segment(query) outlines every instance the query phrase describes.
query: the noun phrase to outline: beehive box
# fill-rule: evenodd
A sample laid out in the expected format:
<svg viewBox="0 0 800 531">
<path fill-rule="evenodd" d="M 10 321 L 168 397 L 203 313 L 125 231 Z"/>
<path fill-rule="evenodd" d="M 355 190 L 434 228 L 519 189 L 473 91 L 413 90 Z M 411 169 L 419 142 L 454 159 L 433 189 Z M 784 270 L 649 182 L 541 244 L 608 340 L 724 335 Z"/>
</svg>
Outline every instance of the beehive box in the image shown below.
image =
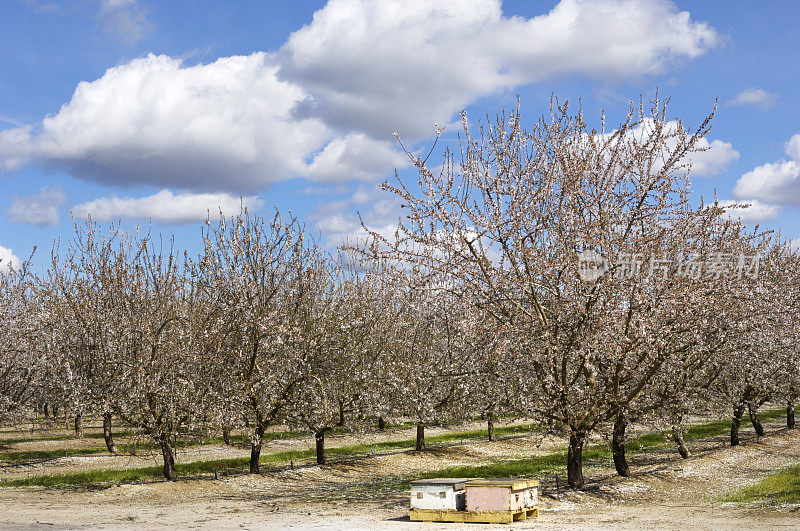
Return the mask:
<svg viewBox="0 0 800 531">
<path fill-rule="evenodd" d="M 448 478 L 436 478 L 432 479 L 417 480 L 410 482 L 411 496 L 411 509 L 434 510 L 456 510 L 463 511 L 465 507 L 465 493 L 464 486 L 466 479 Z"/>
<path fill-rule="evenodd" d="M 538 492 L 539 482 L 535 480 L 508 478 L 497 478 L 493 479 L 478 479 L 465 482 L 466 498 L 466 511 L 509 511 L 513 513 L 538 507 Z"/>
</svg>

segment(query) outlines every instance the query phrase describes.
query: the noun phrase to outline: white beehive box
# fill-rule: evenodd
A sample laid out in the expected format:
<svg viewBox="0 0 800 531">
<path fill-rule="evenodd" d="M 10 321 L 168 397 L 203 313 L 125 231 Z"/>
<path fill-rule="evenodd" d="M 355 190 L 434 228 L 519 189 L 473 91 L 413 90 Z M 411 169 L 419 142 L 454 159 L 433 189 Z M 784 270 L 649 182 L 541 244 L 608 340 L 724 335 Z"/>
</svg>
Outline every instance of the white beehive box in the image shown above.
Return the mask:
<svg viewBox="0 0 800 531">
<path fill-rule="evenodd" d="M 438 478 L 434 479 L 416 480 L 410 483 L 411 495 L 411 509 L 438 510 L 464 510 L 466 503 L 466 497 L 464 487 L 465 479 L 443 478 Z"/>
</svg>

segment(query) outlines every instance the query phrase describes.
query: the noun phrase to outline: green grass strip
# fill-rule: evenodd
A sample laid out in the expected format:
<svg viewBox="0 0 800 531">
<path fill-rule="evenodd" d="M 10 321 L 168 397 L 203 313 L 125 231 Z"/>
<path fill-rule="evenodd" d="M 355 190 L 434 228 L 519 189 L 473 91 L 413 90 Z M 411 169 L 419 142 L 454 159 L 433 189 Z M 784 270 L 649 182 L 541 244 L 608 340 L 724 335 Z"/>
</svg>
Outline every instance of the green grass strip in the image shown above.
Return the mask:
<svg viewBox="0 0 800 531">
<path fill-rule="evenodd" d="M 42 450 L 24 451 L 4 452 L 0 453 L 0 461 L 7 462 L 34 461 L 79 455 L 92 454 L 99 454 L 107 451 L 105 447 L 100 448 L 76 448 L 53 450 Z"/>
<path fill-rule="evenodd" d="M 800 504 L 800 464 L 788 467 L 764 478 L 755 484 L 741 489 L 736 493 L 720 498 L 720 501 L 726 502 L 745 503 L 764 502 L 770 505 L 793 504 Z"/>
</svg>

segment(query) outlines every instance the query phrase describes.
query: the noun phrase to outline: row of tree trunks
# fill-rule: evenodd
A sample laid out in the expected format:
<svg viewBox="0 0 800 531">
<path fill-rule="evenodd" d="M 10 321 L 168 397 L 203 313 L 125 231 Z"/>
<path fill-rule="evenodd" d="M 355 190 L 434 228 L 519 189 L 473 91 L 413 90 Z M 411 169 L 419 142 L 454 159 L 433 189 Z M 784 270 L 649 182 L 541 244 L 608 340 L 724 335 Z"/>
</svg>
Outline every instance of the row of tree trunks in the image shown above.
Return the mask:
<svg viewBox="0 0 800 531">
<path fill-rule="evenodd" d="M 628 477 L 630 473 L 625 451 L 626 429 L 629 422 L 624 413 L 619 413 L 615 418 L 611 443 L 613 460 L 617 474 L 623 477 Z M 568 454 L 568 482 L 571 488 L 581 488 L 584 484 L 584 478 L 582 472 L 582 451 L 585 440 L 585 434 L 577 430 L 571 430 Z M 757 413 L 758 406 L 751 402 L 738 404 L 734 407 L 730 435 L 731 446 L 736 446 L 740 444 L 739 431 L 745 408 L 747 407 L 749 417 L 757 435 L 764 436 L 765 431 Z M 684 459 L 689 458 L 691 454 L 685 442 L 683 424 L 683 413 L 678 413 L 673 416 L 672 427 L 672 435 L 679 454 Z M 789 402 L 786 409 L 787 427 L 791 429 L 796 427 L 794 404 Z"/>
<path fill-rule="evenodd" d="M 568 452 L 568 483 L 571 488 L 582 488 L 585 484 L 582 468 L 582 452 L 587 434 L 578 430 L 571 430 Z M 615 417 L 612 440 L 612 453 L 616 471 L 620 476 L 628 477 L 630 473 L 625 451 L 626 431 L 629 420 L 623 412 Z M 691 456 L 685 441 L 682 422 L 684 414 L 678 413 L 673 417 L 672 434 L 679 454 L 685 459 Z M 250 469 L 251 473 L 259 473 L 258 461 L 261 449 L 261 441 L 264 431 L 262 427 L 257 432 L 251 447 L 251 456 Z M 746 404 L 739 404 L 734 409 L 733 421 L 731 427 L 731 447 L 739 444 L 739 428 Z M 326 463 L 325 444 L 325 429 L 315 432 L 316 462 L 321 465 Z M 415 450 L 425 451 L 425 424 L 419 421 L 416 426 L 416 439 Z M 757 408 L 752 404 L 747 404 L 749 415 L 757 434 L 764 435 L 764 429 L 757 416 Z M 493 416 L 490 411 L 487 415 L 487 425 L 490 441 L 495 440 Z M 794 406 L 791 402 L 787 407 L 787 426 L 794 428 Z M 385 430 L 385 421 L 382 416 L 378 418 L 378 429 Z"/>
<path fill-rule="evenodd" d="M 740 426 L 745 407 L 745 403 L 739 403 L 734 406 L 730 434 L 730 444 L 732 447 L 740 444 L 739 433 Z M 746 403 L 748 414 L 755 431 L 758 436 L 763 436 L 765 432 L 762 424 L 758 418 L 757 411 L 757 406 L 750 402 Z"/>
<path fill-rule="evenodd" d="M 50 420 L 57 421 L 58 419 L 59 407 L 55 404 L 51 404 L 47 402 L 43 402 L 35 407 L 35 411 L 43 416 L 45 420 Z"/>
<path fill-rule="evenodd" d="M 584 432 L 573 429 L 570 434 L 568 453 L 568 483 L 571 488 L 583 488 L 585 481 L 582 470 L 582 452 L 586 436 Z M 612 452 L 615 468 L 619 476 L 628 477 L 630 472 L 625 453 L 626 430 L 628 423 L 627 415 L 620 413 L 615 418 L 612 439 Z M 170 480 L 177 479 L 174 450 L 165 436 L 159 439 L 164 461 L 163 472 L 165 478 Z M 259 462 L 265 428 L 258 426 L 251 441 L 250 472 L 255 474 L 260 473 Z M 682 423 L 683 413 L 674 415 L 672 426 L 672 434 L 681 458 L 687 458 L 691 455 L 685 443 Z M 730 436 L 731 446 L 736 446 L 740 443 L 739 430 L 745 407 L 743 402 L 734 407 Z M 112 431 L 112 414 L 106 411 L 103 415 L 103 435 L 108 452 L 117 453 Z M 315 432 L 316 462 L 321 465 L 326 463 L 325 444 L 325 429 Z M 747 403 L 748 414 L 755 431 L 760 436 L 766 434 L 757 414 L 757 407 L 751 403 Z M 415 450 L 425 451 L 425 423 L 417 422 Z M 789 402 L 786 409 L 787 427 L 791 429 L 795 428 L 795 412 L 793 403 Z M 78 412 L 73 419 L 76 436 L 83 437 L 82 414 Z M 487 424 L 490 441 L 495 441 L 493 415 L 490 411 L 487 416 Z M 226 444 L 231 445 L 230 429 L 225 429 L 222 434 Z M 385 429 L 385 420 L 379 416 L 379 429 Z"/>
</svg>

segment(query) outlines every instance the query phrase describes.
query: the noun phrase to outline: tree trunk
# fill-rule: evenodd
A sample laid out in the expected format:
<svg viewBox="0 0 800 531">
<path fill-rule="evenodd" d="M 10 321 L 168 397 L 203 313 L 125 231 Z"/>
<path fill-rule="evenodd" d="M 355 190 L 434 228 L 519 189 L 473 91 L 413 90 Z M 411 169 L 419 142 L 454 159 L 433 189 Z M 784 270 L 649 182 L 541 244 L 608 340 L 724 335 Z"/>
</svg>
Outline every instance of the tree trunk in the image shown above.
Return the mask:
<svg viewBox="0 0 800 531">
<path fill-rule="evenodd" d="M 677 449 L 681 457 L 685 459 L 691 456 L 685 442 L 682 421 L 683 413 L 679 413 L 673 416 L 672 431 L 673 438 L 677 446 Z"/>
<path fill-rule="evenodd" d="M 487 416 L 487 423 L 488 437 L 490 442 L 495 440 L 495 432 L 494 419 L 491 411 Z"/>
<path fill-rule="evenodd" d="M 117 450 L 114 442 L 112 433 L 111 428 L 111 424 L 112 414 L 109 412 L 105 412 L 103 415 L 103 434 L 106 446 L 109 452 L 116 453 Z"/>
<path fill-rule="evenodd" d="M 345 425 L 345 416 L 344 403 L 343 401 L 339 401 L 339 419 L 337 425 L 341 427 Z"/>
<path fill-rule="evenodd" d="M 52 415 L 53 421 L 57 421 L 58 409 L 58 405 L 56 404 L 55 403 L 52 407 Z"/>
<path fill-rule="evenodd" d="M 326 463 L 325 444 L 324 435 L 325 437 L 325 429 L 315 431 L 316 455 L 316 463 L 319 465 L 323 465 Z"/>
<path fill-rule="evenodd" d="M 787 428 L 791 429 L 795 429 L 795 411 L 793 402 L 789 401 L 787 405 L 786 413 L 787 423 Z"/>
<path fill-rule="evenodd" d="M 577 489 L 583 488 L 585 482 L 582 470 L 582 451 L 586 436 L 585 432 L 579 431 L 571 428 L 567 460 L 568 483 L 570 488 Z"/>
<path fill-rule="evenodd" d="M 175 468 L 175 459 L 174 450 L 166 436 L 162 436 L 160 439 L 160 444 L 162 452 L 163 462 L 163 475 L 168 480 L 173 480 L 177 479 L 177 472 Z"/>
<path fill-rule="evenodd" d="M 223 438 L 223 440 L 226 445 L 231 446 L 232 444 L 231 434 L 231 430 L 228 428 L 223 428 L 222 432 Z"/>
<path fill-rule="evenodd" d="M 82 421 L 82 413 L 78 412 L 74 418 L 74 430 L 76 437 L 83 438 Z"/>
<path fill-rule="evenodd" d="M 379 416 L 378 419 L 378 428 L 380 431 L 384 431 L 386 429 L 386 425 L 385 420 L 382 416 Z"/>
<path fill-rule="evenodd" d="M 249 467 L 250 473 L 255 474 L 260 474 L 260 468 L 259 463 L 263 437 L 265 431 L 264 426 L 256 426 L 254 435 L 251 438 L 251 451 Z"/>
<path fill-rule="evenodd" d="M 762 424 L 758 418 L 757 413 L 757 408 L 752 403 L 748 403 L 748 413 L 752 424 L 757 435 L 760 437 L 766 435 Z"/>
<path fill-rule="evenodd" d="M 614 423 L 612 441 L 612 452 L 615 468 L 618 474 L 623 477 L 628 477 L 630 474 L 625 452 L 625 447 L 626 431 L 628 420 L 624 413 L 618 413 Z"/>
<path fill-rule="evenodd" d="M 49 408 L 48 403 L 45 402 L 43 405 L 43 415 L 45 419 L 49 419 Z"/>
<path fill-rule="evenodd" d="M 415 447 L 416 451 L 425 451 L 425 426 L 423 422 L 418 422 L 416 432 L 416 445 Z"/>
<path fill-rule="evenodd" d="M 730 439 L 731 447 L 739 445 L 739 430 L 741 419 L 744 411 L 744 407 L 743 403 L 738 405 L 734 406 L 734 413 L 732 421 L 730 435 Z"/>
</svg>

